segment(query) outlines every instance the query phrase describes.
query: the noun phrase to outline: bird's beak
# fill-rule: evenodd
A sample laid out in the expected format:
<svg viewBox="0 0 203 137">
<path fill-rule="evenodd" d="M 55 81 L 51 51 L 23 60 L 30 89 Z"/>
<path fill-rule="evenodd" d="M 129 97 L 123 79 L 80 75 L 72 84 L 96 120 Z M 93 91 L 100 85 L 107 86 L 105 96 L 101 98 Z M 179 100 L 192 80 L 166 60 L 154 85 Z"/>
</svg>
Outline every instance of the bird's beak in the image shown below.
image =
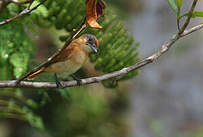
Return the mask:
<svg viewBox="0 0 203 137">
<path fill-rule="evenodd" d="M 92 50 L 96 53 L 98 52 L 98 50 L 95 45 L 92 45 L 90 46 Z"/>
</svg>

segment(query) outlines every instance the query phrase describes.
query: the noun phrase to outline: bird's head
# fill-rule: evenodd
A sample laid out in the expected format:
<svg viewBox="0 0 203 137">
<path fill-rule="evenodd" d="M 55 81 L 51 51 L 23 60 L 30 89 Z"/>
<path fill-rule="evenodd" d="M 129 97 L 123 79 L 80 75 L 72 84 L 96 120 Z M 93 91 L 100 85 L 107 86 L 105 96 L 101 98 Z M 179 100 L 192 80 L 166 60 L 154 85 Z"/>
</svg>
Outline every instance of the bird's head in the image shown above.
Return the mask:
<svg viewBox="0 0 203 137">
<path fill-rule="evenodd" d="M 84 47 L 83 47 L 86 52 L 91 53 L 89 52 L 93 52 L 97 53 L 98 52 L 99 44 L 97 39 L 94 35 L 88 34 L 83 34 L 85 35 L 80 36 L 84 38 L 85 43 Z"/>
</svg>

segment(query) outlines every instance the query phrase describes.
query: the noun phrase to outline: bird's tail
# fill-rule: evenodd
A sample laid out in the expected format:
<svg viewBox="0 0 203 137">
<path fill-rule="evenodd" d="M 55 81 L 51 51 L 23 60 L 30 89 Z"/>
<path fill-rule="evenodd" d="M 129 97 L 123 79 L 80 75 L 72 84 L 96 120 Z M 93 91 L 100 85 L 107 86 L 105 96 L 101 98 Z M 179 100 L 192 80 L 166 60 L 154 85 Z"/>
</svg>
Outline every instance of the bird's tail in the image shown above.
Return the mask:
<svg viewBox="0 0 203 137">
<path fill-rule="evenodd" d="M 42 73 L 44 72 L 44 69 L 41 69 L 36 72 L 30 75 L 25 79 L 29 80 L 33 80 L 34 79 Z"/>
</svg>

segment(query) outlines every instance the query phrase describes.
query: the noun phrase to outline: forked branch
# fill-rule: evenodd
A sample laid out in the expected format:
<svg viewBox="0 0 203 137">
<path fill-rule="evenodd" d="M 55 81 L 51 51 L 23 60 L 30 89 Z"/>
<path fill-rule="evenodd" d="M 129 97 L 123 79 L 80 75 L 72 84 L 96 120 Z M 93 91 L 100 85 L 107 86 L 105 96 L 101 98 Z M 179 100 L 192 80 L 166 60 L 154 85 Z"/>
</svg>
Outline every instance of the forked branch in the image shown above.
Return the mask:
<svg viewBox="0 0 203 137">
<path fill-rule="evenodd" d="M 30 6 L 31 4 L 25 9 L 15 16 L 13 17 L 0 22 L 0 26 L 3 25 L 10 23 L 16 19 L 20 17 L 28 14 L 35 10 L 47 0 L 42 0 L 41 2 L 32 8 L 30 10 Z"/>
</svg>

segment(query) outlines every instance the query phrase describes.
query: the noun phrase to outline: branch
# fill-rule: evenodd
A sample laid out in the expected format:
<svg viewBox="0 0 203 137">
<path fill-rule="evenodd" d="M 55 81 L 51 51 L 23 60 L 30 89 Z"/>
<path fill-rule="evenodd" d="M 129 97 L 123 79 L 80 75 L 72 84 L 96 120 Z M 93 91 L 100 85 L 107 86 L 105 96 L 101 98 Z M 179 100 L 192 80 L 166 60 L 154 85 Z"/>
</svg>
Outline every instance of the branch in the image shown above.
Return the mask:
<svg viewBox="0 0 203 137">
<path fill-rule="evenodd" d="M 198 0 L 194 0 L 190 10 L 189 10 L 187 19 L 186 20 L 183 26 L 179 32 L 179 35 L 183 33 L 189 24 L 193 14 L 195 8 L 197 4 Z"/>
<path fill-rule="evenodd" d="M 151 63 L 162 55 L 167 51 L 168 51 L 170 47 L 174 44 L 181 38 L 188 35 L 201 29 L 203 29 L 203 23 L 200 24 L 190 29 L 186 30 L 181 34 L 177 34 L 168 42 L 161 46 L 161 48 L 156 52 L 152 55 L 144 59 L 132 66 L 125 68 L 121 69 L 121 70 L 110 73 L 100 76 L 83 79 L 82 80 L 81 85 L 92 84 L 90 83 L 95 83 L 112 78 L 129 73 L 130 72 L 136 70 L 145 66 Z M 57 87 L 55 83 L 51 82 L 32 82 L 22 81 L 18 84 L 16 84 L 16 80 L 11 80 L 13 81 L 0 81 L 0 88 L 55 88 Z M 70 87 L 77 86 L 77 81 L 73 80 L 74 81 L 61 82 L 64 88 Z"/>
<path fill-rule="evenodd" d="M 20 17 L 26 15 L 30 13 L 34 10 L 35 10 L 47 0 L 42 0 L 40 3 L 31 9 L 29 9 L 30 5 L 25 9 L 17 15 L 13 17 L 0 22 L 0 25 L 4 25 L 7 24 Z"/>
<path fill-rule="evenodd" d="M 28 0 L 22 1 L 15 0 L 11 0 L 11 2 L 16 4 L 21 5 L 29 3 L 32 3 Z"/>
</svg>

